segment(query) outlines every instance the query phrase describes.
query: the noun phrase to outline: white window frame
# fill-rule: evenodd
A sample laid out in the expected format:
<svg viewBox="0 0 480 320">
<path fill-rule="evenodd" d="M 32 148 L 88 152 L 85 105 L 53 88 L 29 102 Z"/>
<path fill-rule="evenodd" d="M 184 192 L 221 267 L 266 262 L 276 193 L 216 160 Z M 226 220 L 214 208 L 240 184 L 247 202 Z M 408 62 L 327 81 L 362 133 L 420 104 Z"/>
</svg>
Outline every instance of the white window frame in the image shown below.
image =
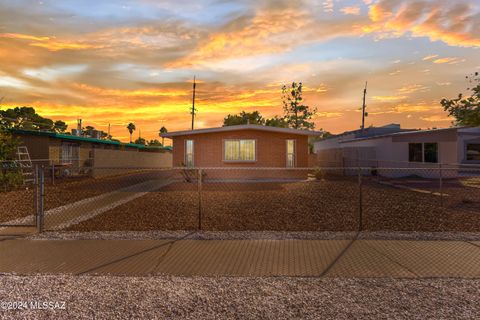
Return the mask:
<svg viewBox="0 0 480 320">
<path fill-rule="evenodd" d="M 241 138 L 234 138 L 230 139 L 223 139 L 222 142 L 222 154 L 223 162 L 234 163 L 253 163 L 257 161 L 257 157 L 258 147 L 257 139 Z M 254 160 L 240 160 L 242 159 L 236 160 L 226 160 L 225 153 L 226 152 L 225 143 L 228 141 L 241 141 L 244 140 L 254 141 Z"/>
<path fill-rule="evenodd" d="M 77 161 L 79 161 L 80 147 L 78 143 L 67 142 L 63 142 L 61 143 L 60 156 L 60 162 L 63 164 L 73 163 Z M 65 153 L 64 150 L 68 150 Z"/>
<path fill-rule="evenodd" d="M 184 156 L 185 166 L 188 167 L 194 167 L 195 165 L 195 143 L 193 139 L 185 139 L 184 142 Z M 187 148 L 187 144 L 190 140 L 192 143 L 192 151 L 191 155 L 192 161 L 191 165 L 189 165 L 188 160 Z"/>
<path fill-rule="evenodd" d="M 297 144 L 296 139 L 286 139 L 285 143 L 286 157 L 286 167 L 289 168 L 295 168 L 297 164 L 296 162 L 297 158 L 296 156 L 297 150 L 296 146 Z M 292 152 L 293 158 L 293 165 L 291 166 L 289 166 L 289 162 L 288 155 L 289 157 L 288 149 L 288 145 L 289 141 L 293 141 L 293 154 Z"/>
</svg>

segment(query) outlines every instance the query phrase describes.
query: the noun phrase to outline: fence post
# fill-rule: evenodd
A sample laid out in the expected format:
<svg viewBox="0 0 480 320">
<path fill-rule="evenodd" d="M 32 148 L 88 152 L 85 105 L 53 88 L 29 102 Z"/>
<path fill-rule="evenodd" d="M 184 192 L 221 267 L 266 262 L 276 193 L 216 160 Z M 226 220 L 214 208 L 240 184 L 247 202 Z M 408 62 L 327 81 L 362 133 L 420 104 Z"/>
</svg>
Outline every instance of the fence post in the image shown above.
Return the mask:
<svg viewBox="0 0 480 320">
<path fill-rule="evenodd" d="M 39 185 L 39 166 L 35 164 L 34 169 L 34 183 L 35 187 L 34 192 L 34 202 L 35 220 L 35 224 L 37 227 L 37 231 L 39 231 L 39 216 L 40 218 L 39 209 L 39 192 L 40 194 Z"/>
<path fill-rule="evenodd" d="M 440 201 L 440 205 L 442 209 L 444 205 L 443 202 L 443 184 L 442 165 L 443 164 L 439 163 L 439 183 Z"/>
<path fill-rule="evenodd" d="M 198 208 L 198 229 L 201 230 L 202 230 L 202 181 L 203 177 L 202 172 L 202 168 L 198 169 L 198 197 L 199 201 Z"/>
<path fill-rule="evenodd" d="M 56 184 L 55 183 L 55 163 L 52 162 L 51 171 L 51 173 L 52 185 Z"/>
<path fill-rule="evenodd" d="M 358 167 L 358 184 L 359 188 L 358 193 L 359 191 L 359 230 L 357 231 L 362 231 L 363 227 L 363 203 L 362 184 L 363 184 L 362 177 L 361 167 Z"/>
<path fill-rule="evenodd" d="M 38 173 L 39 183 L 39 194 L 37 223 L 37 229 L 39 233 L 43 232 L 44 222 L 44 166 L 42 165 L 39 169 L 39 175 Z"/>
</svg>

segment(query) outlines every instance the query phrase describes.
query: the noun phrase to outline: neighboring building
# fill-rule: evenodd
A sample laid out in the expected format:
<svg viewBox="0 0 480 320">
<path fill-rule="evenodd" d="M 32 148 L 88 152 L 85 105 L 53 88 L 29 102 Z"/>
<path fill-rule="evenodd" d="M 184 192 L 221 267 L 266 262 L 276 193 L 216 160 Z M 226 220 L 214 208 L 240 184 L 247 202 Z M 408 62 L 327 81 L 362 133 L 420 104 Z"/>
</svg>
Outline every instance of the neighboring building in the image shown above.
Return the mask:
<svg viewBox="0 0 480 320">
<path fill-rule="evenodd" d="M 283 128 L 249 124 L 223 127 L 163 133 L 162 137 L 173 139 L 173 167 L 202 167 L 206 168 L 221 167 L 225 168 L 232 167 L 243 167 L 260 168 L 264 167 L 283 168 L 308 167 L 309 163 L 309 149 L 308 140 L 310 136 L 320 135 L 321 132 Z"/>
<path fill-rule="evenodd" d="M 172 157 L 171 148 L 167 147 L 153 147 L 128 143 L 126 144 L 116 141 L 98 139 L 72 135 L 41 131 L 19 130 L 12 130 L 13 135 L 21 140 L 21 144 L 27 147 L 30 157 L 35 164 L 46 165 L 65 166 L 73 174 L 78 174 L 90 172 L 93 167 L 109 167 L 113 168 L 118 167 L 128 168 L 141 167 L 171 167 L 171 159 Z"/>
<path fill-rule="evenodd" d="M 480 127 L 469 128 L 465 127 L 453 127 L 451 128 L 398 132 L 367 137 L 352 138 L 338 141 L 338 145 L 331 149 L 325 148 L 318 148 L 318 158 L 328 158 L 327 154 L 334 154 L 339 155 L 343 158 L 335 160 L 346 167 L 353 166 L 364 166 L 380 168 L 426 168 L 424 172 L 420 171 L 416 172 L 405 170 L 385 170 L 384 175 L 408 175 L 415 174 L 423 176 L 436 176 L 439 171 L 428 170 L 438 168 L 440 163 L 457 169 L 459 164 L 480 164 Z M 452 169 L 447 175 L 454 176 L 459 172 Z"/>
</svg>

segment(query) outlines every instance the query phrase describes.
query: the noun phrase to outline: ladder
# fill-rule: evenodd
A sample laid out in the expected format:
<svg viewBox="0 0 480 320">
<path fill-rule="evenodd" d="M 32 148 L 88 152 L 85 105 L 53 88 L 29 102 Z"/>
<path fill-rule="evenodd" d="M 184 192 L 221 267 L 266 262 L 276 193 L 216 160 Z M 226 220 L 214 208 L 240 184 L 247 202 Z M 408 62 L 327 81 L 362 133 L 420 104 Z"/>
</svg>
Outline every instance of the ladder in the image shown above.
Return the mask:
<svg viewBox="0 0 480 320">
<path fill-rule="evenodd" d="M 19 146 L 17 149 L 17 161 L 19 165 L 23 178 L 23 182 L 24 184 L 31 183 L 35 183 L 35 176 L 33 167 L 31 159 L 28 150 L 29 149 L 25 146 Z"/>
</svg>

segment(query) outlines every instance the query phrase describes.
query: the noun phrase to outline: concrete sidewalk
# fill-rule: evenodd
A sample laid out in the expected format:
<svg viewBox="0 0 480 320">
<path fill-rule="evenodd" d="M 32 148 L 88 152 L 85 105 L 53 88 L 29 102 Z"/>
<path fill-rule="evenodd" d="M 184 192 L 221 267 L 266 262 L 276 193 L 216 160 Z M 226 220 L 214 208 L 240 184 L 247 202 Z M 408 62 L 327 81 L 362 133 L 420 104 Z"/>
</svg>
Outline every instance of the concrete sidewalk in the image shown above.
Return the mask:
<svg viewBox="0 0 480 320">
<path fill-rule="evenodd" d="M 193 276 L 269 276 L 346 277 L 386 277 L 409 278 L 452 277 L 465 278 L 480 278 L 480 242 L 450 241 L 365 240 L 357 240 L 352 243 L 350 240 L 28 240 L 3 238 L 0 242 L 0 273 L 34 274 L 40 273 L 139 275 L 162 274 Z"/>
</svg>

